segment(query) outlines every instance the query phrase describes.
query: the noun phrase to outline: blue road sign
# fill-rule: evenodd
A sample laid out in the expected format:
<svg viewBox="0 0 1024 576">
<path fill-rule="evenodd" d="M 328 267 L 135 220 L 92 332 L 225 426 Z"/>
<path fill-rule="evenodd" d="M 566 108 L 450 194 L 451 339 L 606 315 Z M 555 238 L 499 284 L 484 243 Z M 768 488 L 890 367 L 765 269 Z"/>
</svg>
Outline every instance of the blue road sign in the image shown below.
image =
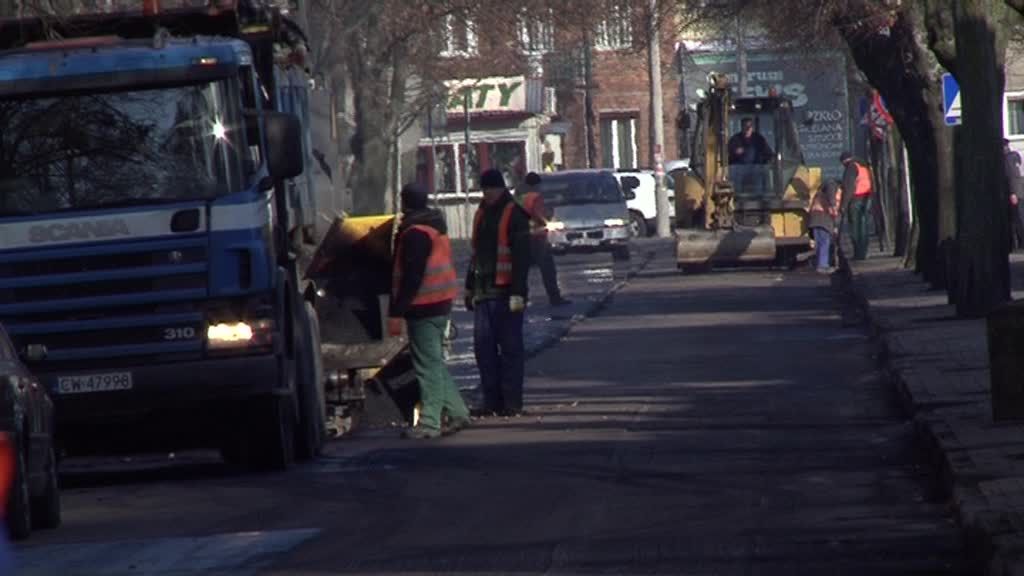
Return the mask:
<svg viewBox="0 0 1024 576">
<path fill-rule="evenodd" d="M 947 73 L 942 76 L 942 85 L 944 104 L 944 113 L 946 125 L 951 126 L 961 125 L 961 99 L 959 86 L 953 75 Z"/>
</svg>

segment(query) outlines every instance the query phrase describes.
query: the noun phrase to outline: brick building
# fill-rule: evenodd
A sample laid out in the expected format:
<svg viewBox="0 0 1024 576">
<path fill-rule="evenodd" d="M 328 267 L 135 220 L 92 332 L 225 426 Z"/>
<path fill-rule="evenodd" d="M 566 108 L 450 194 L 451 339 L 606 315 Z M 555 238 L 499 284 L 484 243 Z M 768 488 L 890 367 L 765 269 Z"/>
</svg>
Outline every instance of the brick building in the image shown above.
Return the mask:
<svg viewBox="0 0 1024 576">
<path fill-rule="evenodd" d="M 487 37 L 478 37 L 475 25 L 452 15 L 446 23 L 443 51 L 449 97 L 444 121 L 435 119 L 419 141 L 416 159 L 416 177 L 442 197 L 467 197 L 462 181 L 469 179 L 469 196 L 474 196 L 480 171 L 494 166 L 503 170 L 512 186 L 527 172 L 588 167 L 588 144 L 585 105 L 586 56 L 576 32 L 556 29 L 549 19 L 522 18 L 505 27 L 491 27 Z M 642 23 L 613 8 L 592 33 L 591 66 L 593 167 L 618 168 L 651 167 L 649 82 L 645 33 Z M 662 39 L 662 60 L 665 131 L 664 160 L 677 158 L 676 127 L 678 87 L 673 65 L 675 39 L 667 32 Z M 469 110 L 470 160 L 468 170 L 463 160 L 467 103 Z"/>
</svg>

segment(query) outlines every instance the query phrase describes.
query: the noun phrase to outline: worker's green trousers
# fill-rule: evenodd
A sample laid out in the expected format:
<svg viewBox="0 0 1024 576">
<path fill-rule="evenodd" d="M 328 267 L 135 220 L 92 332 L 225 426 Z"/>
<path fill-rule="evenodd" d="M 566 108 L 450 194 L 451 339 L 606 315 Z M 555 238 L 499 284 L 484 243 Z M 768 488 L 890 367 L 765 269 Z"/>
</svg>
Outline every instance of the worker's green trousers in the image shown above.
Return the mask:
<svg viewBox="0 0 1024 576">
<path fill-rule="evenodd" d="M 447 315 L 428 318 L 407 320 L 407 325 L 414 370 L 418 380 L 421 398 L 420 426 L 437 429 L 441 427 L 442 411 L 447 411 L 450 419 L 457 420 L 469 418 L 469 412 L 447 368 L 443 354 L 444 338 L 448 320 Z"/>
<path fill-rule="evenodd" d="M 850 219 L 849 223 L 850 227 L 851 239 L 854 249 L 854 254 L 853 256 L 855 260 L 861 260 L 866 259 L 869 245 L 869 221 L 871 205 L 871 196 L 862 196 L 853 199 L 850 206 Z"/>
</svg>

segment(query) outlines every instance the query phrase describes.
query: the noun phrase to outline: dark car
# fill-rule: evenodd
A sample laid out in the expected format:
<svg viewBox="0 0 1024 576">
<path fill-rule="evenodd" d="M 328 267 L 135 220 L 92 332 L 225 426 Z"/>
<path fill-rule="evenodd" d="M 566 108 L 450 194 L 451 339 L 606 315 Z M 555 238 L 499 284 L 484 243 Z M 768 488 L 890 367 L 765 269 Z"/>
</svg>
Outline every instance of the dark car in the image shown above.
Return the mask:
<svg viewBox="0 0 1024 576">
<path fill-rule="evenodd" d="M 5 511 L 8 531 L 12 539 L 23 539 L 29 536 L 33 528 L 42 529 L 56 528 L 61 523 L 61 509 L 54 438 L 53 404 L 47 392 L 21 361 L 5 329 L 0 327 L 0 429 L 15 448 L 15 475 Z M 45 354 L 42 350 L 31 349 L 24 352 L 29 358 Z"/>
</svg>

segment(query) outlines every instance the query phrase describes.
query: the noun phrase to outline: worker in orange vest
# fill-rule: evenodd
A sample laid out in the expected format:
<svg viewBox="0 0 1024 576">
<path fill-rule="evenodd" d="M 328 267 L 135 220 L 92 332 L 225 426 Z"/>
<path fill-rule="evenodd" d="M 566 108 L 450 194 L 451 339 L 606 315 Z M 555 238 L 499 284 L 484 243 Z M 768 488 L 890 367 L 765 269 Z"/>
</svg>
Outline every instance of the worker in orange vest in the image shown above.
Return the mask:
<svg viewBox="0 0 1024 576">
<path fill-rule="evenodd" d="M 854 248 L 854 260 L 862 260 L 866 258 L 869 244 L 869 233 L 868 226 L 873 196 L 873 186 L 871 172 L 866 163 L 857 159 L 849 152 L 843 152 L 839 159 L 845 168 L 843 180 L 843 199 L 840 216 L 849 226 L 852 241 Z"/>
<path fill-rule="evenodd" d="M 484 415 L 494 414 L 515 415 L 522 412 L 525 357 L 523 334 L 524 315 L 527 303 L 530 256 L 530 241 L 529 214 L 515 202 L 507 187 L 502 173 L 497 170 L 487 170 L 479 177 L 484 197 L 475 214 L 472 238 L 472 256 L 466 280 L 466 308 L 475 312 L 474 347 L 481 383 L 483 403 L 479 411 Z"/>
<path fill-rule="evenodd" d="M 531 171 L 525 178 L 525 188 L 526 192 L 522 199 L 522 206 L 530 217 L 531 241 L 531 264 L 538 267 L 541 272 L 544 285 L 550 304 L 554 306 L 563 306 L 572 303 L 562 297 L 557 278 L 557 271 L 548 240 L 548 213 L 540 190 L 541 176 Z"/>
<path fill-rule="evenodd" d="M 402 219 L 396 236 L 389 321 L 389 334 L 397 336 L 407 327 L 413 366 L 419 385 L 421 407 L 419 421 L 403 433 L 407 438 L 423 439 L 439 437 L 442 433 L 442 417 L 446 411 L 448 418 L 448 432 L 457 432 L 470 423 L 469 411 L 445 364 L 444 345 L 453 303 L 459 292 L 446 223 L 442 213 L 428 207 L 428 192 L 422 185 L 408 184 L 401 191 Z"/>
</svg>

